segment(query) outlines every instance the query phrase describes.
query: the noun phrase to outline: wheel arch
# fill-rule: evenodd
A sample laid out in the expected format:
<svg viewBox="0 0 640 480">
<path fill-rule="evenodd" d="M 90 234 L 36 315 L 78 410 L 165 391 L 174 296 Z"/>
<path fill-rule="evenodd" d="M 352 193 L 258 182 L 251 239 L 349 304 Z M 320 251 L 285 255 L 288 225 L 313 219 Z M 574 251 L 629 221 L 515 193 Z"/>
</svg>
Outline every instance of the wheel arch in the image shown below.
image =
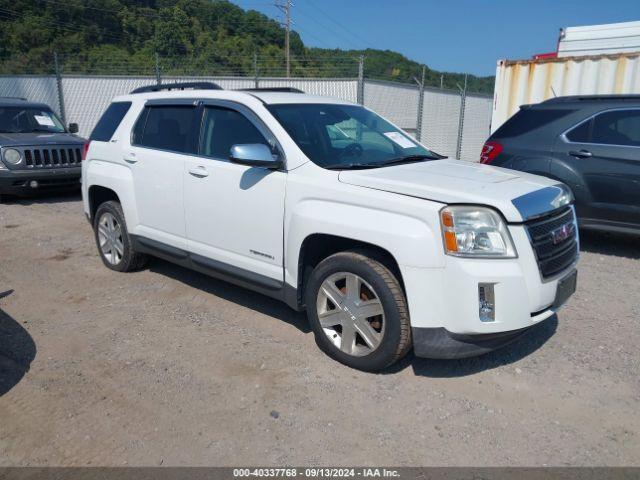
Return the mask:
<svg viewBox="0 0 640 480">
<path fill-rule="evenodd" d="M 314 233 L 309 235 L 303 240 L 299 250 L 297 270 L 296 300 L 298 309 L 304 308 L 304 299 L 306 286 L 310 275 L 314 268 L 323 260 L 336 253 L 347 251 L 359 251 L 376 260 L 385 266 L 396 276 L 404 291 L 404 284 L 401 271 L 398 262 L 391 252 L 375 244 L 360 240 L 326 233 Z"/>
<path fill-rule="evenodd" d="M 108 201 L 116 201 L 121 203 L 120 198 L 116 192 L 113 189 L 99 185 L 91 185 L 88 190 L 89 211 L 91 222 L 95 219 L 96 212 L 100 205 Z"/>
</svg>

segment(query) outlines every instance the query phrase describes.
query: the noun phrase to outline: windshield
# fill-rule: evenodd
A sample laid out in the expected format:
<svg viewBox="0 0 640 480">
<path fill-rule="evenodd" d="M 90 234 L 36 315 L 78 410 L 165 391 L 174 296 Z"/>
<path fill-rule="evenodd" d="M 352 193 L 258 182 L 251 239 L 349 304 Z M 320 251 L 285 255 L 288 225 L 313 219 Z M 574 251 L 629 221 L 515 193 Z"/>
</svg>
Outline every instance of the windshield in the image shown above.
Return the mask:
<svg viewBox="0 0 640 480">
<path fill-rule="evenodd" d="M 64 126 L 54 113 L 49 109 L 45 109 L 33 107 L 10 106 L 0 107 L 0 133 L 26 133 L 37 132 L 60 133 L 65 132 Z"/>
<path fill-rule="evenodd" d="M 332 104 L 276 104 L 267 107 L 309 159 L 321 167 L 333 169 L 362 168 L 374 168 L 392 164 L 441 158 L 421 146 L 404 133 L 374 113 L 360 106 Z"/>
</svg>

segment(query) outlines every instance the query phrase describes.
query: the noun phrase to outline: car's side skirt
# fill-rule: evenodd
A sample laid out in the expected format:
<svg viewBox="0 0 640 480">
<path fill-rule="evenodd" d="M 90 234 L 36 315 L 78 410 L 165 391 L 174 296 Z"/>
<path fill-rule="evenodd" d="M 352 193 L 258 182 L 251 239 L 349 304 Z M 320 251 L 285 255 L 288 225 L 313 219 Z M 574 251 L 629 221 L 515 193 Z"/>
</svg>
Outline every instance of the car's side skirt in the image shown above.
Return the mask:
<svg viewBox="0 0 640 480">
<path fill-rule="evenodd" d="M 218 279 L 246 288 L 276 299 L 283 301 L 292 308 L 296 310 L 301 310 L 296 289 L 285 282 L 276 280 L 235 266 L 186 251 L 148 238 L 135 235 L 131 235 L 134 250 L 154 256 Z"/>
</svg>

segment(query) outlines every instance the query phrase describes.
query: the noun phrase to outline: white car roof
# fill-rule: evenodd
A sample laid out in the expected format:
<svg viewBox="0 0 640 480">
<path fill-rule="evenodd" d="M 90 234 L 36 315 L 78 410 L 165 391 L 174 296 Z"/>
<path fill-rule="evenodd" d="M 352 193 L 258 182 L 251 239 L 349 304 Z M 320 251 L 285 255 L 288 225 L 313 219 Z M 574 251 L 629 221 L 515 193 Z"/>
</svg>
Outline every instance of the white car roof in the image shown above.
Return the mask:
<svg viewBox="0 0 640 480">
<path fill-rule="evenodd" d="M 184 89 L 186 90 L 165 90 L 130 94 L 116 97 L 114 100 L 120 101 L 127 100 L 142 100 L 180 98 L 222 99 L 239 101 L 243 100 L 253 100 L 257 99 L 266 104 L 284 104 L 305 103 L 342 104 L 351 105 L 354 103 L 333 97 L 291 92 L 281 92 L 262 90 L 247 90 L 249 91 L 238 90 Z"/>
<path fill-rule="evenodd" d="M 267 104 L 281 104 L 304 103 L 352 104 L 352 102 L 346 101 L 338 98 L 326 96 L 308 94 L 304 93 L 262 91 L 261 90 L 244 92 L 259 98 L 262 101 Z"/>
</svg>

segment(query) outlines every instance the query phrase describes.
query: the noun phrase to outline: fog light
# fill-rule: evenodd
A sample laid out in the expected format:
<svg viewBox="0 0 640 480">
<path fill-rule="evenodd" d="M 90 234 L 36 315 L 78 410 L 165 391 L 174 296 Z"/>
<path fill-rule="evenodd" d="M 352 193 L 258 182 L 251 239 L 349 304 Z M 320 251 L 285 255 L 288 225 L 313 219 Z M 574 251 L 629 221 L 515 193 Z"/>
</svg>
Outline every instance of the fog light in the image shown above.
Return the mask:
<svg viewBox="0 0 640 480">
<path fill-rule="evenodd" d="M 38 188 L 39 185 L 37 181 L 35 180 L 33 180 L 29 182 L 29 186 L 34 189 Z"/>
<path fill-rule="evenodd" d="M 491 322 L 495 321 L 495 308 L 494 283 L 481 283 L 478 285 L 479 303 L 479 317 L 481 322 Z"/>
</svg>

